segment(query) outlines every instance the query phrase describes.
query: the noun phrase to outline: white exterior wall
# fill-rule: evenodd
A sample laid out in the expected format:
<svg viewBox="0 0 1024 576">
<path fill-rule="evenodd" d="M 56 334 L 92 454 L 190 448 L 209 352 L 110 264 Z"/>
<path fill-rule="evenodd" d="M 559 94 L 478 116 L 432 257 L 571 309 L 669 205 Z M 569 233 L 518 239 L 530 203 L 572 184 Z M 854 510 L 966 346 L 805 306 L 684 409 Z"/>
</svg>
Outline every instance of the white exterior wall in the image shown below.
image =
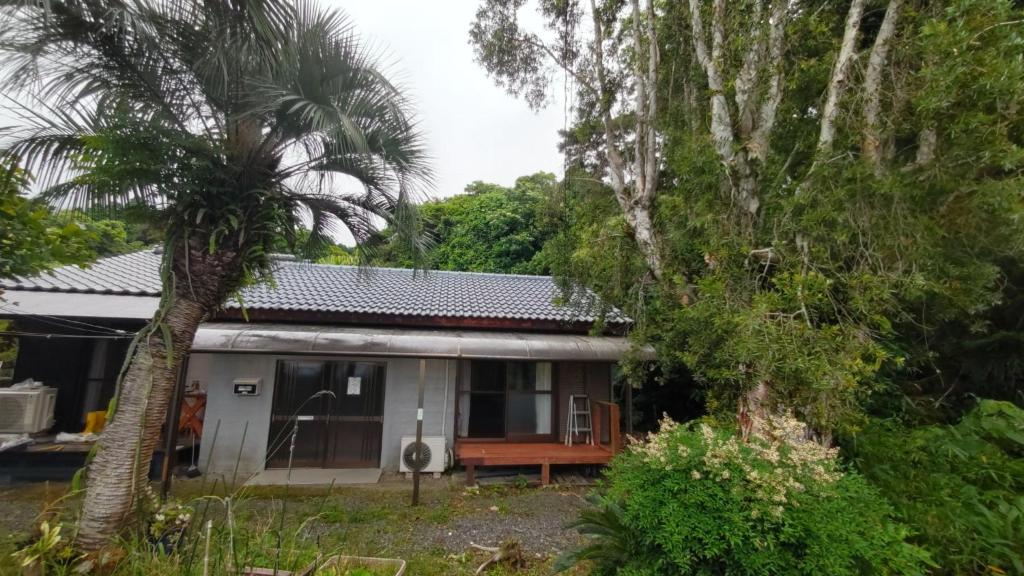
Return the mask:
<svg viewBox="0 0 1024 576">
<path fill-rule="evenodd" d="M 278 360 L 361 360 L 385 363 L 385 381 L 381 468 L 387 471 L 398 471 L 401 437 L 415 435 L 419 358 L 390 358 L 318 356 L 312 357 L 254 354 L 217 354 L 195 353 L 190 356 L 187 383 L 197 382 L 207 393 L 204 429 L 198 464 L 204 472 L 223 477 L 224 481 L 231 482 L 237 460 L 238 468 L 237 483 L 263 470 L 267 449 L 277 364 Z M 446 436 L 449 448 L 454 445 L 455 360 L 428 359 L 424 403 L 424 436 Z M 239 378 L 262 378 L 260 394 L 254 397 L 234 396 L 233 381 Z"/>
</svg>

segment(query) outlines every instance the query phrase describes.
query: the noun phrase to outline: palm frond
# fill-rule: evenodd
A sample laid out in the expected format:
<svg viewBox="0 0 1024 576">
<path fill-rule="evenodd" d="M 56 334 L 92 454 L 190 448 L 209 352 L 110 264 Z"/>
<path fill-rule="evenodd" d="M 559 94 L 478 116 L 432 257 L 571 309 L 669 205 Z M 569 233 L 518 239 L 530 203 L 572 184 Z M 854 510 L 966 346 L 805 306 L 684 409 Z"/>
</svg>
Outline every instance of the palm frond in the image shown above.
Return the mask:
<svg viewBox="0 0 1024 576">
<path fill-rule="evenodd" d="M 595 573 L 608 573 L 616 567 L 623 566 L 629 561 L 632 548 L 629 544 L 631 537 L 631 530 L 623 521 L 623 510 L 617 502 L 597 496 L 588 497 L 591 507 L 583 510 L 578 518 L 566 527 L 575 529 L 589 539 L 588 544 L 559 556 L 554 565 L 556 572 L 564 572 L 579 563 L 586 561 L 594 562 L 599 570 Z"/>
<path fill-rule="evenodd" d="M 15 0 L 0 0 L 0 91 L 19 101 L 30 100 L 17 126 L 0 133 L 0 155 L 33 168 L 43 178 L 46 198 L 78 208 L 142 203 L 166 207 L 182 233 L 221 236 L 230 233 L 235 244 L 249 243 L 253 254 L 263 254 L 276 235 L 291 235 L 295 226 L 312 223 L 311 247 L 321 246 L 344 227 L 358 241 L 368 241 L 382 224 L 406 229 L 412 243 L 418 230 L 413 201 L 433 184 L 424 140 L 403 90 L 386 77 L 379 59 L 360 42 L 349 20 L 340 11 L 324 9 L 312 0 L 53 0 L 39 4 Z M 231 226 L 212 225 L 214 218 L 227 218 Z"/>
</svg>

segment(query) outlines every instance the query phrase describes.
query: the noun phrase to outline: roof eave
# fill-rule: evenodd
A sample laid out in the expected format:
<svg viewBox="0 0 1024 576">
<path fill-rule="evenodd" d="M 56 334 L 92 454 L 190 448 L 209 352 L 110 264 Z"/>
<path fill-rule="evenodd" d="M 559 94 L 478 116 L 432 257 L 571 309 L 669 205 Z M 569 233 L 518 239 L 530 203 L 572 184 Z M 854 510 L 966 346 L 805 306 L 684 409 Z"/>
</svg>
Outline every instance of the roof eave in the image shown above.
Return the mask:
<svg viewBox="0 0 1024 576">
<path fill-rule="evenodd" d="M 520 318 L 499 318 L 454 316 L 389 314 L 258 308 L 252 309 L 228 308 L 220 311 L 215 317 L 216 321 L 240 321 L 290 323 L 358 325 L 432 328 L 460 328 L 464 329 L 545 332 L 575 334 L 589 334 L 594 330 L 595 322 L 591 320 L 559 320 Z M 602 334 L 623 335 L 628 332 L 629 323 L 618 321 L 609 321 L 604 324 Z"/>
</svg>

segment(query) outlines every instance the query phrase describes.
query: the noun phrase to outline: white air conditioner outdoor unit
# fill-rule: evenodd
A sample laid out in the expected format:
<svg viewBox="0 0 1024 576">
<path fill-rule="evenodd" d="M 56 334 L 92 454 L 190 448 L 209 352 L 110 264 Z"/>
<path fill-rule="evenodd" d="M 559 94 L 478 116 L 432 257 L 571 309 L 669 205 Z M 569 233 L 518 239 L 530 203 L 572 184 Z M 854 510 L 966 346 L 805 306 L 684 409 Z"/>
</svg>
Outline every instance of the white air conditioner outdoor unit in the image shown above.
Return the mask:
<svg viewBox="0 0 1024 576">
<path fill-rule="evenodd" d="M 423 466 L 420 468 L 420 472 L 437 473 L 443 472 L 450 463 L 450 456 L 448 455 L 445 437 L 429 437 L 425 436 L 422 438 L 423 444 L 421 455 Z M 400 472 L 412 472 L 415 462 L 415 436 L 401 437 Z"/>
<path fill-rule="evenodd" d="M 54 412 L 58 389 L 49 387 L 36 387 L 34 388 L 0 388 L 0 433 L 27 434 L 33 434 L 46 431 L 54 425 Z"/>
</svg>

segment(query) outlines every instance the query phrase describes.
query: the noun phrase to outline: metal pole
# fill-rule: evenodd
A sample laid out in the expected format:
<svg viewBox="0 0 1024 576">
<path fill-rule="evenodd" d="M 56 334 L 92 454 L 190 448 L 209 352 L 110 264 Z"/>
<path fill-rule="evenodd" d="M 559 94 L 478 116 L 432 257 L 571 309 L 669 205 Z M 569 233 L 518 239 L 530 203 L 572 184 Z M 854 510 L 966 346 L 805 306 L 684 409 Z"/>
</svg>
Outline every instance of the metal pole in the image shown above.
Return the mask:
<svg viewBox="0 0 1024 576">
<path fill-rule="evenodd" d="M 161 501 L 166 501 L 172 483 L 172 469 L 176 455 L 180 421 L 180 413 L 183 400 L 190 356 L 186 353 L 182 361 L 177 378 L 175 389 L 170 408 L 167 415 L 165 437 L 165 449 L 161 477 Z"/>
<path fill-rule="evenodd" d="M 422 467 L 422 441 L 424 409 L 424 398 L 426 370 L 426 359 L 421 359 L 419 372 L 418 387 L 417 422 L 416 427 L 416 438 L 415 461 L 416 465 L 413 469 L 413 488 L 412 505 L 415 506 L 419 504 L 420 481 L 420 470 Z"/>
</svg>

